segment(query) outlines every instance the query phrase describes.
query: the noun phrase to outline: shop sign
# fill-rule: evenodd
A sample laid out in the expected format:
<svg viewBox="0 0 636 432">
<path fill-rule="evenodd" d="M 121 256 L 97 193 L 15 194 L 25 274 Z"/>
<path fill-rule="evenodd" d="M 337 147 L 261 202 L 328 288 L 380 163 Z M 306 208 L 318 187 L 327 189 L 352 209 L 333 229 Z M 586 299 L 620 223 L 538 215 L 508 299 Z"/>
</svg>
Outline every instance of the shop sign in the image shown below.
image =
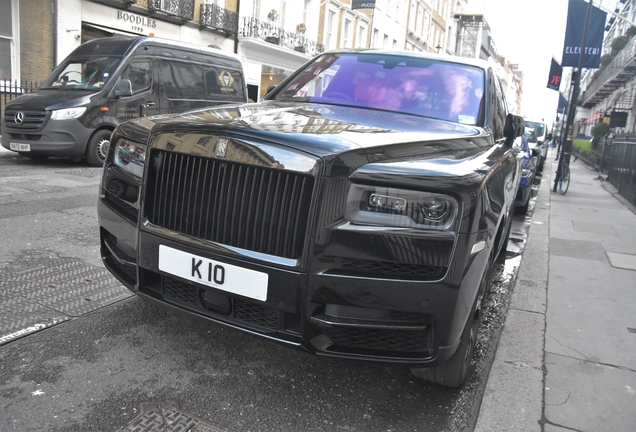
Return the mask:
<svg viewBox="0 0 636 432">
<path fill-rule="evenodd" d="M 124 11 L 118 10 L 117 13 L 117 20 L 122 21 L 131 25 L 130 29 L 134 32 L 141 33 L 145 33 L 145 28 L 149 28 L 153 29 L 157 27 L 157 23 L 155 19 L 150 18 Z"/>
</svg>

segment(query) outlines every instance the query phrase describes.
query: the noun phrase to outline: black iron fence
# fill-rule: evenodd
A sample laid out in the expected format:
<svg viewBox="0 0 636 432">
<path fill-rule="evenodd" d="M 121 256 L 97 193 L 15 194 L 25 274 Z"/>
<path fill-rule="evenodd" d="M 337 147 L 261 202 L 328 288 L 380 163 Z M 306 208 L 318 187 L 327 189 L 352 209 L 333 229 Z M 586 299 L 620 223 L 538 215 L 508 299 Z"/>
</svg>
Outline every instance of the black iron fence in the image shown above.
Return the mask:
<svg viewBox="0 0 636 432">
<path fill-rule="evenodd" d="M 267 42 L 283 47 L 313 56 L 325 52 L 325 46 L 316 42 L 307 38 L 302 33 L 294 33 L 275 26 L 273 24 L 264 22 L 251 17 L 242 17 L 239 30 L 239 36 L 244 37 L 248 37 L 259 38 Z"/>
<path fill-rule="evenodd" d="M 0 119 L 4 116 L 5 107 L 9 101 L 23 94 L 30 93 L 37 89 L 40 83 L 28 80 L 24 80 L 20 81 L 15 81 L 11 82 L 7 81 L 0 81 Z"/>
<path fill-rule="evenodd" d="M 609 157 L 606 163 L 607 180 L 620 194 L 624 198 L 633 205 L 636 205 L 636 137 L 624 136 L 617 136 L 612 139 L 606 141 L 605 153 L 609 153 Z"/>
</svg>

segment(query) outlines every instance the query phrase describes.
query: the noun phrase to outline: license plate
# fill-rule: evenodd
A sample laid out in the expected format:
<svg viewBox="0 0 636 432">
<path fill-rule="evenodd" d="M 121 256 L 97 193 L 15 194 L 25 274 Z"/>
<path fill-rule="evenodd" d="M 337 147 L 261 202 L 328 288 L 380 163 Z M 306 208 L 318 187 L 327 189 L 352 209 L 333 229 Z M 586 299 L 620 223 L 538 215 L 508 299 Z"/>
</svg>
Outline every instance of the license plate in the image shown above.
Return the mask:
<svg viewBox="0 0 636 432">
<path fill-rule="evenodd" d="M 227 292 L 262 301 L 267 300 L 268 282 L 268 274 L 224 263 L 178 250 L 164 245 L 159 245 L 159 270 L 203 285 L 209 286 Z"/>
<path fill-rule="evenodd" d="M 30 144 L 18 143 L 10 143 L 10 149 L 15 151 L 28 152 L 30 151 Z"/>
</svg>

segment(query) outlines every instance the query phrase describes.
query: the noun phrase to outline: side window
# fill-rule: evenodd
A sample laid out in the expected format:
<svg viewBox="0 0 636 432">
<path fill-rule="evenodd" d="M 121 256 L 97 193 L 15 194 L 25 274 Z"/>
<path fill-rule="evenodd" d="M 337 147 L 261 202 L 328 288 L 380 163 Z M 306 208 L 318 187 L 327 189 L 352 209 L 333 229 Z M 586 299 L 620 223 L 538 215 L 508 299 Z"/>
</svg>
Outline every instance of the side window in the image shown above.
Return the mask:
<svg viewBox="0 0 636 432">
<path fill-rule="evenodd" d="M 242 75 L 238 71 L 204 66 L 205 89 L 206 88 L 205 98 L 211 100 L 244 101 L 244 84 Z"/>
<path fill-rule="evenodd" d="M 494 91 L 493 95 L 493 102 L 491 107 L 494 112 L 492 113 L 494 137 L 496 141 L 504 138 L 504 130 L 507 112 L 507 107 L 498 77 L 491 71 L 492 86 Z"/>
<path fill-rule="evenodd" d="M 151 63 L 148 59 L 143 61 L 135 61 L 130 63 L 122 75 L 122 79 L 128 79 L 131 81 L 133 94 L 137 94 L 150 89 L 152 82 L 152 74 Z"/>
<path fill-rule="evenodd" d="M 191 63 L 179 62 L 172 62 L 161 60 L 161 72 L 164 83 L 167 99 L 179 99 L 200 100 L 204 98 L 203 72 L 200 66 Z"/>
</svg>

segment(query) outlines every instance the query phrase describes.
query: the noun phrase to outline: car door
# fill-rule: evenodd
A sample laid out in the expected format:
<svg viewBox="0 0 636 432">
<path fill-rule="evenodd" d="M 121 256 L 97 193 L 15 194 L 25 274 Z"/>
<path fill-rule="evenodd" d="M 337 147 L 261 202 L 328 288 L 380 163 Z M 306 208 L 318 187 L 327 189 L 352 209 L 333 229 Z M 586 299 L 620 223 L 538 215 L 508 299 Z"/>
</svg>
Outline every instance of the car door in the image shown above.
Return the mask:
<svg viewBox="0 0 636 432">
<path fill-rule="evenodd" d="M 160 109 L 160 99 L 157 94 L 158 87 L 153 65 L 154 60 L 149 57 L 133 57 L 125 67 L 121 74 L 120 79 L 126 79 L 130 81 L 132 90 L 132 95 L 113 100 L 114 108 L 116 113 L 117 121 L 122 122 L 134 118 L 158 114 Z"/>
</svg>

